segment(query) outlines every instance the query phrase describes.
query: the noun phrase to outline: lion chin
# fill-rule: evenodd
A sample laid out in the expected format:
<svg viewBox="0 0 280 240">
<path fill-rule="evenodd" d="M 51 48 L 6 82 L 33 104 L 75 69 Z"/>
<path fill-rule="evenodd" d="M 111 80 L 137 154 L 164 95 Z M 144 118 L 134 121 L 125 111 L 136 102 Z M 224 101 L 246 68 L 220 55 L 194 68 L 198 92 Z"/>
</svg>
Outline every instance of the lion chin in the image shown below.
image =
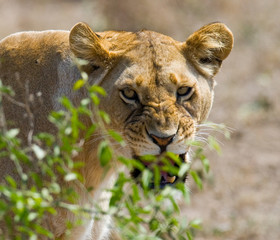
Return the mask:
<svg viewBox="0 0 280 240">
<path fill-rule="evenodd" d="M 179 177 L 167 171 L 162 171 L 161 169 L 160 173 L 160 177 L 159 188 L 162 189 L 167 186 L 173 186 L 178 182 L 185 182 L 187 178 L 188 173 L 186 172 L 183 176 L 179 178 Z M 135 168 L 131 171 L 131 175 L 135 180 L 135 181 L 141 185 L 140 177 L 142 172 L 139 169 Z M 146 168 L 152 171 L 153 171 L 153 168 L 149 166 L 151 166 L 151 162 L 149 162 L 141 161 L 142 157 L 138 156 L 134 156 L 134 159 L 136 159 L 142 162 L 145 167 Z M 187 158 L 188 153 L 182 153 L 184 154 L 177 155 L 182 163 L 186 163 L 190 161 Z M 156 185 L 152 179 L 149 185 L 150 190 L 151 189 L 155 189 Z M 179 168 L 178 164 L 171 160 L 170 161 L 171 163 L 174 167 Z M 157 155 L 159 156 L 154 156 L 158 159 L 160 159 L 161 155 Z M 159 161 L 158 165 L 162 165 Z"/>
<path fill-rule="evenodd" d="M 30 139 L 30 135 L 45 132 L 56 134 L 56 129 L 48 119 L 48 115 L 54 110 L 64 109 L 58 100 L 64 95 L 75 104 L 88 96 L 86 91 L 74 91 L 73 86 L 81 77 L 81 71 L 88 74 L 88 84 L 102 86 L 107 91 L 107 96 L 100 99 L 99 108 L 110 115 L 111 122 L 104 127 L 118 131 L 126 142 L 126 147 L 116 147 L 115 153 L 138 159 L 147 154 L 159 156 L 166 151 L 178 154 L 182 162 L 191 161 L 187 155 L 188 149 L 186 142 L 195 138 L 198 125 L 207 119 L 213 100 L 215 82 L 214 78 L 221 66 L 222 62 L 229 54 L 233 46 L 233 35 L 224 23 L 213 23 L 206 25 L 189 36 L 186 41 L 180 42 L 156 32 L 143 30 L 138 32 L 108 31 L 95 33 L 86 23 L 78 23 L 69 31 L 60 31 L 24 32 L 13 34 L 0 41 L 0 78 L 4 85 L 11 86 L 15 92 L 15 99 L 11 101 L 4 97 L 2 106 L 10 128 L 20 128 L 19 136 L 26 145 Z M 102 202 L 104 209 L 108 208 L 108 196 L 104 196 L 102 190 L 111 187 L 117 174 L 114 168 L 106 172 L 102 167 L 97 156 L 98 147 L 101 137 L 97 133 L 86 139 L 80 138 L 84 143 L 80 152 L 74 157 L 74 161 L 83 162 L 83 166 L 78 170 L 84 179 L 84 183 L 66 183 L 59 179 L 61 188 L 71 186 L 80 196 L 78 203 L 82 205 L 101 199 L 107 199 Z M 67 239 L 109 239 L 109 219 L 102 219 L 97 223 L 87 222 L 82 226 L 75 227 Z M 75 222 L 76 216 L 70 212 L 57 208 L 57 215 L 46 216 L 43 223 L 54 235 L 56 239 L 66 239 L 66 222 Z M 18 179 L 13 163 L 10 159 L 1 159 L 0 166 L 1 182 L 8 174 Z M 161 170 L 160 188 L 174 184 L 179 181 L 185 181 L 186 176 L 179 178 Z M 92 119 L 84 118 L 81 120 L 84 126 L 89 127 L 94 123 Z M 140 173 L 136 169 L 130 174 L 138 180 Z M 77 58 L 83 61 L 83 65 L 76 67 Z M 150 188 L 155 188 L 154 183 L 150 182 Z M 27 108 L 22 106 L 23 103 L 29 104 Z M 93 189 L 89 194 L 85 189 Z M 150 168 L 149 163 L 144 166 Z"/>
</svg>

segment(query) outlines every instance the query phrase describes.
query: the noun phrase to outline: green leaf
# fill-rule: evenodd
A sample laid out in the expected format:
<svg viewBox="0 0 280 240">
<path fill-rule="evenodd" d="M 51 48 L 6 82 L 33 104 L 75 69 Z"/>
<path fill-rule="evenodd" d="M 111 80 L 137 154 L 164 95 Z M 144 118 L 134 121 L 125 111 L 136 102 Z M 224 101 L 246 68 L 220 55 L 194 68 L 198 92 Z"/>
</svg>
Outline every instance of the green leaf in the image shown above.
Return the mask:
<svg viewBox="0 0 280 240">
<path fill-rule="evenodd" d="M 169 200 L 170 200 L 175 211 L 175 212 L 179 213 L 180 211 L 179 207 L 175 200 L 174 200 L 173 196 L 169 196 Z"/>
<path fill-rule="evenodd" d="M 89 61 L 79 58 L 74 58 L 74 63 L 78 66 L 84 66 L 89 64 Z"/>
<path fill-rule="evenodd" d="M 29 213 L 27 219 L 29 220 L 27 221 L 32 221 L 36 219 L 38 217 L 38 213 L 34 212 L 30 212 L 32 213 Z"/>
<path fill-rule="evenodd" d="M 42 160 L 46 155 L 46 151 L 39 147 L 38 145 L 34 144 L 33 143 L 32 147 L 31 147 L 36 156 L 39 160 Z"/>
<path fill-rule="evenodd" d="M 68 98 L 64 96 L 64 97 L 61 98 L 60 101 L 63 106 L 67 109 L 69 110 L 73 109 L 73 106 L 71 102 Z"/>
<path fill-rule="evenodd" d="M 66 136 L 70 135 L 72 133 L 72 129 L 69 125 L 69 127 L 65 128 L 64 133 Z"/>
<path fill-rule="evenodd" d="M 167 152 L 166 155 L 166 157 L 170 158 L 170 159 L 180 166 L 182 162 L 178 155 L 174 154 L 176 153 L 171 152 Z M 170 161 L 168 158 L 167 160 L 168 164 Z"/>
<path fill-rule="evenodd" d="M 24 173 L 22 173 L 21 176 L 22 181 L 27 181 L 28 179 L 28 175 Z"/>
<path fill-rule="evenodd" d="M 77 178 L 77 174 L 75 173 L 69 173 L 65 175 L 64 180 L 68 182 L 71 181 L 78 179 Z"/>
<path fill-rule="evenodd" d="M 178 177 L 182 178 L 187 172 L 190 168 L 190 164 L 184 163 L 182 163 L 179 170 L 178 175 Z"/>
<path fill-rule="evenodd" d="M 190 202 L 190 194 L 189 190 L 190 191 L 185 185 L 183 182 L 178 182 L 176 185 L 176 187 L 183 195 L 185 202 L 189 204 Z"/>
<path fill-rule="evenodd" d="M 113 130 L 108 130 L 109 135 L 116 141 L 122 144 L 123 146 L 124 142 L 123 139 L 120 134 Z"/>
<path fill-rule="evenodd" d="M 101 110 L 100 109 L 99 114 L 103 120 L 104 120 L 106 124 L 109 124 L 110 123 L 110 119 L 109 115 L 105 112 Z"/>
<path fill-rule="evenodd" d="M 149 222 L 149 228 L 153 231 L 157 230 L 158 228 L 159 230 L 160 223 L 158 219 L 154 218 Z"/>
<path fill-rule="evenodd" d="M 118 157 L 118 161 L 119 161 L 125 165 L 125 166 L 129 167 L 130 163 L 130 159 L 126 158 L 122 156 L 120 156 Z"/>
<path fill-rule="evenodd" d="M 201 179 L 198 175 L 197 172 L 192 170 L 191 172 L 190 170 L 190 173 L 198 187 L 199 187 L 199 188 L 201 191 L 203 187 Z"/>
<path fill-rule="evenodd" d="M 221 154 L 221 148 L 219 144 L 216 139 L 212 136 L 209 136 L 208 138 L 208 142 L 211 149 L 215 150 L 218 154 Z"/>
<path fill-rule="evenodd" d="M 139 193 L 139 191 L 137 185 L 133 184 L 132 187 L 133 192 L 132 193 L 132 198 L 134 203 L 139 202 L 137 201 L 141 200 Z"/>
<path fill-rule="evenodd" d="M 0 92 L 5 93 L 11 96 L 14 96 L 15 94 L 11 87 L 7 86 L 5 86 L 3 85 L 1 79 L 0 82 Z"/>
<path fill-rule="evenodd" d="M 192 228 L 198 229 L 202 229 L 202 225 L 201 227 L 202 221 L 199 219 L 194 219 L 196 220 L 192 220 L 189 224 Z"/>
<path fill-rule="evenodd" d="M 198 147 L 202 147 L 203 145 L 201 141 L 191 140 L 187 140 L 186 143 L 187 146 Z"/>
<path fill-rule="evenodd" d="M 99 105 L 100 101 L 99 97 L 96 95 L 98 94 L 92 93 L 90 95 L 92 101 L 96 106 Z"/>
<path fill-rule="evenodd" d="M 156 161 L 157 157 L 156 159 L 156 156 L 152 155 L 145 155 L 140 157 L 143 162 L 152 162 Z"/>
<path fill-rule="evenodd" d="M 97 127 L 97 125 L 96 124 L 92 124 L 87 130 L 86 134 L 85 139 L 87 139 L 92 136 L 95 131 Z"/>
<path fill-rule="evenodd" d="M 144 164 L 138 160 L 134 159 L 129 159 L 129 164 L 130 162 L 131 166 L 141 171 L 143 171 L 145 168 Z"/>
<path fill-rule="evenodd" d="M 110 201 L 110 207 L 116 207 L 117 203 L 121 200 L 124 194 L 123 189 L 124 184 L 129 180 L 125 177 L 125 174 L 121 172 L 116 182 L 115 183 L 114 188 L 110 190 L 112 194 Z"/>
<path fill-rule="evenodd" d="M 155 165 L 154 168 L 154 184 L 157 189 L 159 187 L 161 178 L 159 166 Z"/>
<path fill-rule="evenodd" d="M 84 86 L 84 84 L 87 82 L 83 79 L 78 79 L 80 80 L 76 81 L 73 87 L 74 90 L 77 90 Z"/>
<path fill-rule="evenodd" d="M 48 133 L 40 132 L 42 133 L 40 133 L 34 137 L 37 139 L 43 141 L 49 146 L 50 146 L 54 143 L 55 139 L 56 138 L 52 135 Z"/>
<path fill-rule="evenodd" d="M 86 106 L 90 103 L 90 99 L 88 98 L 83 99 L 81 101 L 81 105 L 85 107 Z"/>
<path fill-rule="evenodd" d="M 16 137 L 19 133 L 20 132 L 19 129 L 11 129 L 6 132 L 6 136 L 11 139 Z"/>
<path fill-rule="evenodd" d="M 206 173 L 209 173 L 210 167 L 209 161 L 206 157 L 201 159 L 203 166 L 204 169 Z"/>
<path fill-rule="evenodd" d="M 36 234 L 32 234 L 29 238 L 29 240 L 37 240 L 38 239 Z"/>
<path fill-rule="evenodd" d="M 49 238 L 53 238 L 53 234 L 44 228 L 39 225 L 35 225 L 35 229 L 37 232 L 38 233 L 48 237 Z"/>
<path fill-rule="evenodd" d="M 98 93 L 103 96 L 106 96 L 106 91 L 101 87 L 97 85 L 92 85 L 89 89 L 90 92 L 94 92 Z"/>
<path fill-rule="evenodd" d="M 60 188 L 59 184 L 54 182 L 54 183 L 51 184 L 49 188 L 51 193 L 57 194 L 61 192 L 61 188 Z"/>
<path fill-rule="evenodd" d="M 23 210 L 25 206 L 24 202 L 22 200 L 18 199 L 17 198 L 16 205 L 17 210 Z"/>
<path fill-rule="evenodd" d="M 16 182 L 12 177 L 8 175 L 9 176 L 5 176 L 7 177 L 5 178 L 8 183 L 9 183 L 11 187 L 16 188 L 17 187 L 17 183 Z"/>
<path fill-rule="evenodd" d="M 100 163 L 102 167 L 106 166 L 110 161 L 112 158 L 112 151 L 107 142 L 106 141 L 102 141 L 99 145 L 98 148 L 98 152 L 97 152 L 99 160 L 100 160 Z"/>
<path fill-rule="evenodd" d="M 52 199 L 51 195 L 50 194 L 49 189 L 45 188 L 44 187 L 41 191 L 42 196 L 43 198 L 48 200 L 51 201 Z"/>
<path fill-rule="evenodd" d="M 188 232 L 187 230 L 187 234 L 188 240 L 193 240 L 193 238 L 189 230 Z"/>
<path fill-rule="evenodd" d="M 149 187 L 152 177 L 152 173 L 147 169 L 145 169 L 142 173 L 142 180 L 143 188 L 146 189 Z"/>
<path fill-rule="evenodd" d="M 82 79 L 85 81 L 88 81 L 88 74 L 85 72 L 81 72 Z"/>
</svg>

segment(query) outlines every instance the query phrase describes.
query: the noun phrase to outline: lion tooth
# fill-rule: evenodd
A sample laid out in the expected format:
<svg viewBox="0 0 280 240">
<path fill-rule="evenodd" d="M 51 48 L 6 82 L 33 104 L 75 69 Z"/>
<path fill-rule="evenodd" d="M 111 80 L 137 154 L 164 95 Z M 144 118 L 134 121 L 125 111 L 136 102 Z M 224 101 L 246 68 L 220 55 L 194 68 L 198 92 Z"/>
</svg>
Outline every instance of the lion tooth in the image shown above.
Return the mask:
<svg viewBox="0 0 280 240">
<path fill-rule="evenodd" d="M 172 177 L 167 176 L 166 179 L 166 181 L 170 183 L 174 183 L 176 179 L 176 176 L 170 176 Z"/>
</svg>

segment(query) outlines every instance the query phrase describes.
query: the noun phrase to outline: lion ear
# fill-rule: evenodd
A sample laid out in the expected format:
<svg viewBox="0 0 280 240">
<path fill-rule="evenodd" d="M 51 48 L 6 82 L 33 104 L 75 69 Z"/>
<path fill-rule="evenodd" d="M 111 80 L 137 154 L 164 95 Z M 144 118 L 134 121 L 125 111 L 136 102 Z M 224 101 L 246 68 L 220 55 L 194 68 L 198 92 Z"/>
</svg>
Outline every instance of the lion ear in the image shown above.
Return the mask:
<svg viewBox="0 0 280 240">
<path fill-rule="evenodd" d="M 76 58 L 82 59 L 87 61 L 91 64 L 97 66 L 104 66 L 104 67 L 108 65 L 110 61 L 110 54 L 106 47 L 106 40 L 103 39 L 94 32 L 92 30 L 86 23 L 80 23 L 76 24 L 70 31 L 69 39 L 70 49 Z"/>
<path fill-rule="evenodd" d="M 202 27 L 197 31 L 192 34 L 187 40 L 185 44 L 185 50 L 188 60 L 192 62 L 196 69 L 207 77 L 211 78 L 217 73 L 220 68 L 222 62 L 229 54 L 233 46 L 233 35 L 231 31 L 227 28 L 225 24 L 221 23 L 213 23 Z"/>
</svg>

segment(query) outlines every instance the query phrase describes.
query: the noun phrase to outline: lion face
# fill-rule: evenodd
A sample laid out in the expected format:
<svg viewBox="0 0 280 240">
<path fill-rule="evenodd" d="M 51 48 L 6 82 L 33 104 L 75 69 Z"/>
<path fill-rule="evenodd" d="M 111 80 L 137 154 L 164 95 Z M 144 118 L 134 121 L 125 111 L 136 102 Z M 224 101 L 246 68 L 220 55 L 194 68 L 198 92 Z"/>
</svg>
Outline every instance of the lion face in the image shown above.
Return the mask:
<svg viewBox="0 0 280 240">
<path fill-rule="evenodd" d="M 198 106 L 198 86 L 195 78 L 187 66 L 183 57 L 178 50 L 173 59 L 172 56 L 177 49 L 171 46 L 169 50 L 165 45 L 165 50 L 159 49 L 164 55 L 159 58 L 148 48 L 145 56 L 150 55 L 149 62 L 144 59 L 136 59 L 130 68 L 126 69 L 119 79 L 115 82 L 115 91 L 118 92 L 120 101 L 118 105 L 118 110 L 127 113 L 121 121 L 123 128 L 122 133 L 130 149 L 131 155 L 138 160 L 141 156 L 150 155 L 160 156 L 167 152 L 172 152 L 180 156 L 181 160 L 186 162 L 190 159 L 187 158 L 188 147 L 185 142 L 194 138 L 195 134 L 195 126 L 197 121 L 200 117 L 197 110 Z M 176 179 L 161 171 L 162 176 L 161 183 L 162 187 L 168 184 L 174 183 Z M 137 178 L 140 172 L 134 169 L 132 176 Z M 211 90 L 209 87 L 208 93 L 211 99 Z M 166 61 L 168 58 L 173 60 Z"/>
<path fill-rule="evenodd" d="M 150 43 L 152 45 L 145 47 L 141 46 L 131 51 L 128 55 L 129 68 L 124 71 L 115 83 L 114 91 L 119 95 L 119 101 L 118 108 L 122 113 L 126 113 L 121 120 L 123 128 L 123 134 L 127 142 L 131 148 L 132 156 L 141 156 L 149 154 L 155 155 L 159 155 L 167 151 L 173 152 L 176 154 L 185 154 L 187 151 L 185 141 L 192 138 L 195 132 L 195 123 L 199 117 L 195 109 L 197 106 L 191 102 L 197 102 L 197 82 L 190 70 L 191 66 L 188 66 L 182 53 L 173 45 L 161 45 L 156 43 L 158 36 L 153 36 L 155 40 L 154 46 Z M 142 32 L 144 38 L 151 38 L 150 33 Z M 139 55 L 143 57 L 139 58 L 133 57 Z"/>
<path fill-rule="evenodd" d="M 233 42 L 232 34 L 224 24 L 214 23 L 202 28 L 190 36 L 185 43 L 178 42 L 169 37 L 151 31 L 142 31 L 137 33 L 117 32 L 106 32 L 96 36 L 86 24 L 77 24 L 70 33 L 70 48 L 77 57 L 85 59 L 98 68 L 99 73 L 90 73 L 94 81 L 104 87 L 108 93 L 108 97 L 102 100 L 101 107 L 111 115 L 112 127 L 120 132 L 126 141 L 131 157 L 138 158 L 145 155 L 154 155 L 159 156 L 168 151 L 179 155 L 182 161 L 189 161 L 187 156 L 188 150 L 187 141 L 194 139 L 197 125 L 206 119 L 211 108 L 213 97 L 214 76 L 220 67 L 223 60 L 227 57 L 231 50 Z M 163 173 L 161 185 L 168 184 L 174 182 Z"/>
</svg>

